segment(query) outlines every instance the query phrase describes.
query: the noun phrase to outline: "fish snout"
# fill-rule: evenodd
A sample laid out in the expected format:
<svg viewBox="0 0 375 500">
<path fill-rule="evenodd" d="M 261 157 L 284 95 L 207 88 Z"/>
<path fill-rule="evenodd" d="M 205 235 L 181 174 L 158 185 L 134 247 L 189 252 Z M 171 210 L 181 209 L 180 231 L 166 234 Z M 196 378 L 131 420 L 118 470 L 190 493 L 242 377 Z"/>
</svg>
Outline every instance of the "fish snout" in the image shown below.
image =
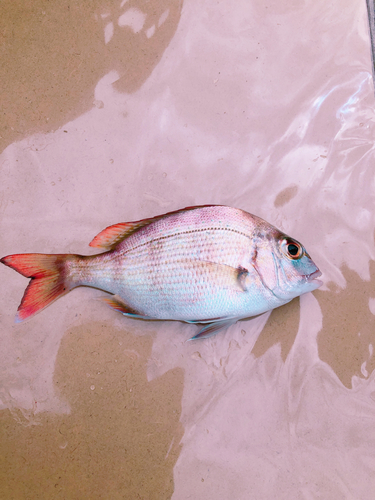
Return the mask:
<svg viewBox="0 0 375 500">
<path fill-rule="evenodd" d="M 317 288 L 321 286 L 324 283 L 320 280 L 316 278 L 318 278 L 322 275 L 321 271 L 318 269 L 315 271 L 305 276 L 306 282 L 311 283 L 315 283 L 313 284 L 317 285 Z"/>
</svg>

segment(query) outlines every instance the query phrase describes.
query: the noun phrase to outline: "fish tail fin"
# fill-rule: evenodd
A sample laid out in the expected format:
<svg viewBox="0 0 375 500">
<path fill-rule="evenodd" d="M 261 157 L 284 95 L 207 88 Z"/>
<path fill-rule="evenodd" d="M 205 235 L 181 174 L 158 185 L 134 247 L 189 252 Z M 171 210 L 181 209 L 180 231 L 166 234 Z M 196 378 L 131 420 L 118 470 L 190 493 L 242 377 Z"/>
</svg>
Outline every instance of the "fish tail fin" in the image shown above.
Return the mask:
<svg viewBox="0 0 375 500">
<path fill-rule="evenodd" d="M 65 254 L 56 254 L 52 255 L 44 254 L 17 254 L 7 256 L 1 259 L 0 262 L 15 270 L 24 276 L 31 279 L 25 291 L 17 312 L 15 320 L 18 323 L 34 315 L 63 295 L 67 293 L 79 283 L 72 283 L 67 265 L 67 261 L 79 258 L 78 256 Z"/>
</svg>

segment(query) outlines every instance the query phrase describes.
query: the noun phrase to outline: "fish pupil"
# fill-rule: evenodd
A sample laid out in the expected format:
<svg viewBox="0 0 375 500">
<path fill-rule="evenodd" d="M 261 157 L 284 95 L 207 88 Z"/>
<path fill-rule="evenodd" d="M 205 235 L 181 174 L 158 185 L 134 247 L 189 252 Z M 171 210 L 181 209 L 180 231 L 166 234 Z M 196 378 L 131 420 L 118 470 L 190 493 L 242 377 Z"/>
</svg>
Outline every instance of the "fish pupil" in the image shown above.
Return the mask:
<svg viewBox="0 0 375 500">
<path fill-rule="evenodd" d="M 294 244 L 290 243 L 288 246 L 288 251 L 291 256 L 297 256 L 298 252 L 299 252 L 299 248 Z"/>
</svg>

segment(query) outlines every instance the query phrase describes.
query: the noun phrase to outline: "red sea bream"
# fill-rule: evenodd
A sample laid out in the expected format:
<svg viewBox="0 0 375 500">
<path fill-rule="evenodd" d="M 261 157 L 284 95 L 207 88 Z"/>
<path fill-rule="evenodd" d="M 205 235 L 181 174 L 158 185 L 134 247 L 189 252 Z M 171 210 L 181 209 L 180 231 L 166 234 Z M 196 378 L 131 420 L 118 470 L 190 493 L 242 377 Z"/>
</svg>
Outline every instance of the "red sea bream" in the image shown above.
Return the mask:
<svg viewBox="0 0 375 500">
<path fill-rule="evenodd" d="M 127 316 L 136 318 L 180 321 L 206 324 L 194 338 L 205 338 L 241 319 L 251 317 L 280 306 L 305 293 L 313 291 L 323 283 L 317 279 L 321 273 L 302 245 L 263 220 L 242 210 L 224 206 L 203 206 L 187 208 L 150 219 L 110 226 L 93 239 L 89 245 L 107 250 L 94 256 L 63 254 L 17 254 L 2 258 L 1 262 L 31 279 L 19 306 L 16 321 L 21 321 L 37 313 L 58 298 L 78 286 L 96 287 L 113 295 L 103 298 L 110 306 Z"/>
</svg>

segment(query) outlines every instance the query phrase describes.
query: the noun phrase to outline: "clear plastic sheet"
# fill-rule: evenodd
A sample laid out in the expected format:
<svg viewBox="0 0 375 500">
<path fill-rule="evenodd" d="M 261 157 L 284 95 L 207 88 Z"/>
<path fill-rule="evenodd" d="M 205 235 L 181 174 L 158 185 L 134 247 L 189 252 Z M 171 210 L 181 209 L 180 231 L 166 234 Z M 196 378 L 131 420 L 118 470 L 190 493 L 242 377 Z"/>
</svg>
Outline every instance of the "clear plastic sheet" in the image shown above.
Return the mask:
<svg viewBox="0 0 375 500">
<path fill-rule="evenodd" d="M 77 289 L 25 324 L 12 323 L 27 280 L 1 266 L 0 396 L 2 403 L 2 425 L 8 432 L 4 452 L 8 469 L 16 472 L 1 479 L 6 492 L 25 491 L 17 480 L 25 477 L 18 447 L 25 443 L 25 461 L 30 465 L 37 454 L 38 472 L 54 467 L 43 484 L 46 492 L 66 461 L 77 460 L 57 482 L 59 498 L 70 493 L 70 498 L 131 498 L 130 490 L 148 498 L 198 499 L 372 499 L 375 488 L 375 341 L 374 94 L 366 2 L 348 0 L 291 2 L 184 0 L 183 4 L 159 3 L 155 20 L 143 2 L 98 4 L 90 16 L 98 31 L 77 31 L 85 47 L 93 46 L 92 60 L 86 57 L 71 72 L 98 71 L 93 92 L 75 78 L 71 92 L 79 104 L 70 114 L 64 95 L 51 97 L 51 118 L 43 104 L 44 116 L 28 117 L 15 143 L 14 130 L 0 158 L 1 256 L 13 253 L 94 253 L 86 244 L 103 228 L 113 223 L 140 219 L 187 206 L 214 203 L 238 207 L 262 217 L 303 243 L 323 273 L 324 287 L 277 310 L 237 324 L 209 340 L 186 343 L 197 327 L 176 322 L 147 322 L 125 319 L 93 300 L 103 293 L 88 289 Z M 22 120 L 22 107 L 7 115 L 9 129 Z M 43 498 L 35 481 L 27 490 L 31 498 Z M 155 58 L 140 59 L 139 45 Z M 57 119 L 57 102 L 61 96 L 63 112 Z M 72 22 L 61 10 L 61 24 Z M 129 408 L 137 409 L 136 418 L 129 418 Z M 163 487 L 153 477 L 167 478 Z M 54 125 L 46 128 L 46 115 Z"/>
</svg>

